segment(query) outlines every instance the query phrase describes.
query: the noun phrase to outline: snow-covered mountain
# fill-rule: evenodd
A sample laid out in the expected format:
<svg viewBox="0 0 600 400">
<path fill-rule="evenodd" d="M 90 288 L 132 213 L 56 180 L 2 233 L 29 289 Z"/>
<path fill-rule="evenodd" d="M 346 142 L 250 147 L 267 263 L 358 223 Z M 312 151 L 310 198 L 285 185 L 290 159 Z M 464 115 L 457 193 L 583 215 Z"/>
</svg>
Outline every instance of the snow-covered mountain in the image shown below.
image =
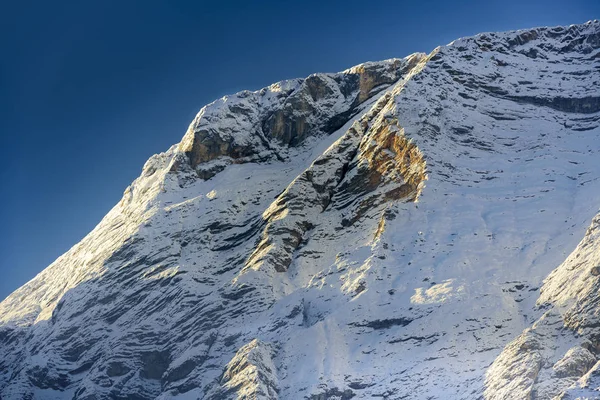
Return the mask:
<svg viewBox="0 0 600 400">
<path fill-rule="evenodd" d="M 180 143 L 149 159 L 122 199 L 91 233 L 32 280 L 0 303 L 0 399 L 366 399 L 521 399 L 600 398 L 600 216 L 596 216 L 600 201 L 600 21 L 577 25 L 483 34 L 455 41 L 428 54 L 362 64 L 337 74 L 318 74 L 224 97 L 202 108 Z"/>
</svg>

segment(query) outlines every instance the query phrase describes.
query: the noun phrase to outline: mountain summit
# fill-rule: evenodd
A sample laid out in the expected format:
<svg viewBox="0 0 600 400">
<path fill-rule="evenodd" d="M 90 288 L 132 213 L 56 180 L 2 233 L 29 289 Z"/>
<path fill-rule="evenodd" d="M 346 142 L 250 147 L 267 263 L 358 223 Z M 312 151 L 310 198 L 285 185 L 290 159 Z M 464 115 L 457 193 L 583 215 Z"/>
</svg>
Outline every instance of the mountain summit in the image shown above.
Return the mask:
<svg viewBox="0 0 600 400">
<path fill-rule="evenodd" d="M 125 191 L 122 198 L 93 231 L 41 273 L 0 303 L 0 399 L 208 399 L 551 399 L 600 398 L 600 216 L 596 216 L 600 200 L 600 21 L 576 25 L 485 34 L 459 39 L 428 54 L 361 64 L 339 73 L 322 73 L 224 97 L 202 108 L 179 143 L 146 161 L 140 176 Z"/>
</svg>

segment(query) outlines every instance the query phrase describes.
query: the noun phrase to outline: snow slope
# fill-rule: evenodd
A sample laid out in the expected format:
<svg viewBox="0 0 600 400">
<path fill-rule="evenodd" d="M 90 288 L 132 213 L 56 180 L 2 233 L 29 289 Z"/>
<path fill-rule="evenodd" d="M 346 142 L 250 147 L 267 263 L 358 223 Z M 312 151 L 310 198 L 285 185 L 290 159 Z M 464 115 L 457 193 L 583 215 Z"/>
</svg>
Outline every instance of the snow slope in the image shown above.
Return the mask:
<svg viewBox="0 0 600 400">
<path fill-rule="evenodd" d="M 357 66 L 337 74 L 318 74 L 219 99 L 201 110 L 180 143 L 149 160 L 121 200 L 88 236 L 0 304 L 0 398 L 5 399 L 340 399 L 361 398 L 412 399 L 543 398 L 553 390 L 592 390 L 597 352 L 592 331 L 597 323 L 596 281 L 584 271 L 571 277 L 572 254 L 600 205 L 600 147 L 600 21 L 580 25 L 483 34 L 454 41 L 429 53 Z M 556 317 L 544 333 L 540 352 L 518 342 L 548 316 L 548 309 L 570 316 L 559 340 L 553 330 L 562 320 Z M 588 234 L 584 242 L 592 255 L 597 247 Z M 537 306 L 543 279 L 565 261 L 547 280 Z M 576 347 L 581 334 L 592 344 Z M 567 310 L 575 301 L 585 312 Z M 547 366 L 565 373 L 556 378 Z"/>
</svg>

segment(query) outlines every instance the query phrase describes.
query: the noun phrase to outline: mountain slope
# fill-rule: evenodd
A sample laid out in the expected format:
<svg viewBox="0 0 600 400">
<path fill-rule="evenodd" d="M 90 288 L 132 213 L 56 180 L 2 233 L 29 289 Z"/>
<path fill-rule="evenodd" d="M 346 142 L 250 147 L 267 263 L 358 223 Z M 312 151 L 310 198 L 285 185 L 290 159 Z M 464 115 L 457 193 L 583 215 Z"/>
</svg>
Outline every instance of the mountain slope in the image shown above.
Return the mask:
<svg viewBox="0 0 600 400">
<path fill-rule="evenodd" d="M 543 284 L 538 304 L 543 313 L 541 317 L 508 345 L 494 363 L 487 374 L 487 394 L 490 399 L 514 399 L 517 393 L 520 398 L 555 399 L 592 399 L 600 397 L 598 370 L 600 363 L 598 359 L 600 333 L 598 316 L 600 297 L 599 286 L 600 264 L 599 237 L 600 215 L 596 215 L 584 238 L 563 264 L 553 271 Z"/>
<path fill-rule="evenodd" d="M 600 205 L 598 145 L 600 134 L 600 22 L 592 21 L 582 25 L 485 34 L 459 40 L 426 54 L 360 65 L 337 74 L 318 74 L 223 98 L 201 109 L 180 143 L 151 158 L 121 200 L 88 236 L 0 304 L 0 397 L 10 399 L 169 399 L 279 398 L 284 399 L 374 398 L 527 398 L 531 382 L 519 383 L 523 375 L 509 373 L 512 365 L 537 368 L 536 354 L 501 355 L 486 377 L 486 369 L 508 344 L 544 312 L 535 303 L 542 280 L 575 248 Z M 575 294 L 561 294 L 565 273 L 554 273 L 545 284 L 541 302 L 557 304 Z M 597 357 L 593 346 L 572 351 L 578 361 L 573 370 L 587 372 Z M 589 289 L 589 321 L 595 321 L 593 288 L 587 279 L 580 284 Z"/>
</svg>

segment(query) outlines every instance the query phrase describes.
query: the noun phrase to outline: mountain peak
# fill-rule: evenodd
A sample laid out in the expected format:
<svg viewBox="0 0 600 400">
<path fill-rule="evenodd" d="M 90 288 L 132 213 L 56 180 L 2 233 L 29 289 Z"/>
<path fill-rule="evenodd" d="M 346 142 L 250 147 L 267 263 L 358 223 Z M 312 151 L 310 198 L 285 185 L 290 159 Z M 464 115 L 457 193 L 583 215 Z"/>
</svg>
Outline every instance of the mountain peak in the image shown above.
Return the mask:
<svg viewBox="0 0 600 400">
<path fill-rule="evenodd" d="M 180 150 L 186 154 L 192 169 L 221 157 L 220 163 L 208 170 L 202 167 L 199 175 L 209 178 L 227 163 L 239 163 L 281 157 L 287 147 L 295 147 L 302 144 L 308 137 L 320 137 L 336 130 L 359 111 L 362 104 L 409 72 L 425 54 L 415 54 L 406 58 L 364 63 L 339 73 L 331 74 L 320 73 L 311 75 L 305 79 L 290 80 L 278 83 L 254 92 L 244 91 L 218 100 L 203 108 L 190 126 L 180 145 Z"/>
<path fill-rule="evenodd" d="M 149 159 L 139 176 L 125 191 L 122 199 L 82 241 L 0 304 L 0 398 L 13 399 L 273 399 L 428 398 L 433 399 L 594 397 L 600 354 L 597 327 L 597 215 L 599 200 L 600 89 L 598 73 L 600 23 L 592 21 L 580 25 L 481 34 L 405 58 L 363 63 L 338 73 L 321 73 L 223 97 L 201 109 L 179 144 Z"/>
</svg>

